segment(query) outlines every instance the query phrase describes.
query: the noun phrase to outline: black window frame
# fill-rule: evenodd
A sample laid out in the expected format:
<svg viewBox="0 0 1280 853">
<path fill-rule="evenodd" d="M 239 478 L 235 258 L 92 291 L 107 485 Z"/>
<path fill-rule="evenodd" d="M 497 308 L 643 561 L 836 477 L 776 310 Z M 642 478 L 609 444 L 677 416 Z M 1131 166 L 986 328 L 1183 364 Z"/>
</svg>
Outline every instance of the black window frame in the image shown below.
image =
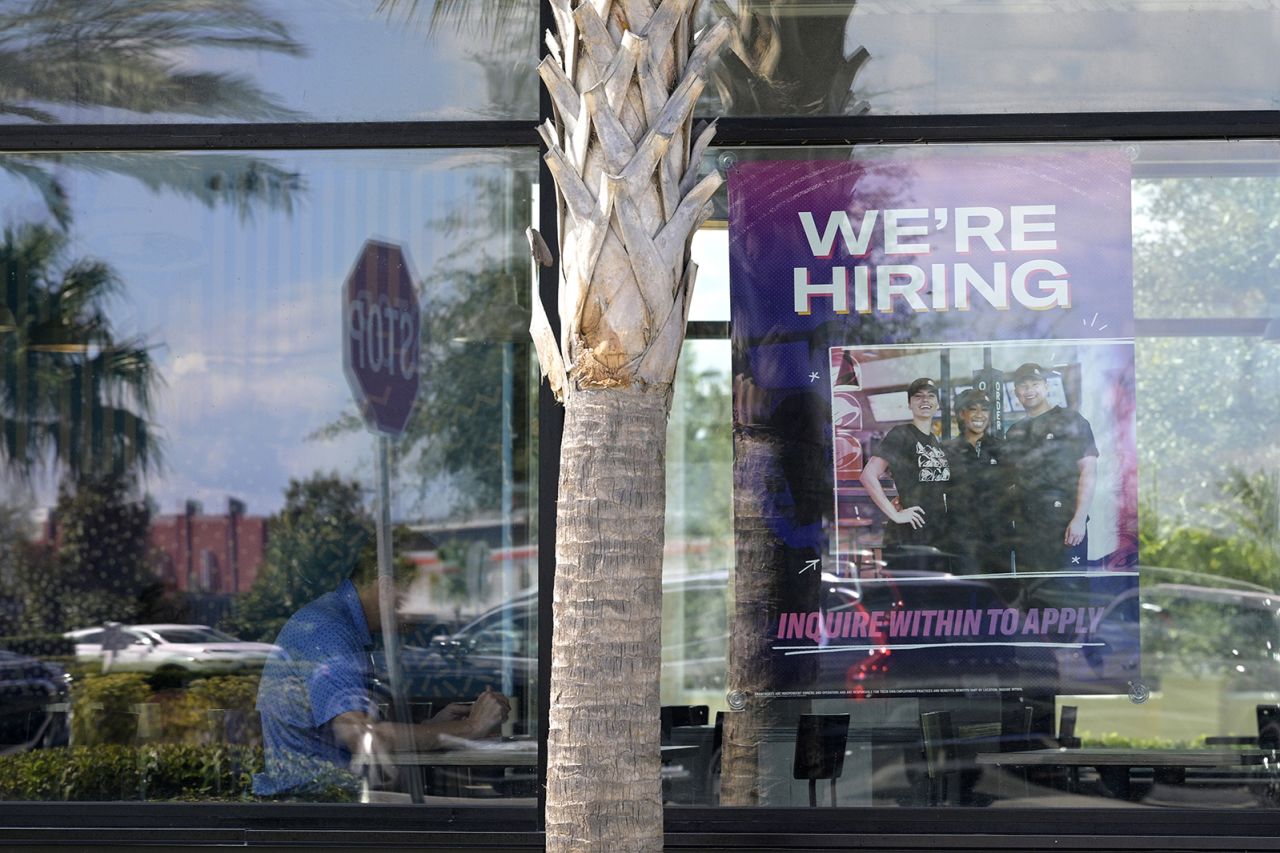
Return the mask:
<svg viewBox="0 0 1280 853">
<path fill-rule="evenodd" d="M 1224 810 L 873 808 L 802 809 L 679 806 L 665 809 L 667 848 L 705 851 L 830 849 L 891 850 L 1158 850 L 1280 850 L 1280 812 Z M 142 845 L 168 850 L 227 844 L 265 850 L 315 848 L 541 850 L 545 786 L 540 786 L 536 810 L 499 805 L 450 808 L 386 805 L 99 803 L 0 803 L 0 847 L 136 849 Z M 715 146 L 765 148 L 782 146 L 965 143 L 1280 140 L 1280 111 L 1133 112 L 896 116 L 720 118 Z M 540 148 L 534 122 L 525 120 L 479 121 L 57 125 L 0 125 L 0 152 L 276 150 Z M 538 531 L 539 771 L 545 781 L 554 569 L 555 507 L 563 413 L 544 382 L 539 391 Z M 540 193 L 540 231 L 558 256 L 554 193 Z M 554 329 L 558 268 L 542 268 L 539 289 Z M 726 322 L 690 322 L 689 338 L 728 338 Z M 540 89 L 540 121 L 553 115 L 548 95 Z M 549 3 L 542 2 L 541 30 L 554 28 Z M 539 185 L 553 186 L 546 163 L 540 163 Z"/>
</svg>

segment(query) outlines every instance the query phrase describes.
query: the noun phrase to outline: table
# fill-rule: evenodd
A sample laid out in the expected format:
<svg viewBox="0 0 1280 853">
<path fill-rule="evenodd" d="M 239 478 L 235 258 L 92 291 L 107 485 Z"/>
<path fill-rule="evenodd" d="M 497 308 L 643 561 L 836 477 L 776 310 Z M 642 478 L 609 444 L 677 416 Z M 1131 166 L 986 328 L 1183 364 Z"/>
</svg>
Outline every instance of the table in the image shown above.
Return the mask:
<svg viewBox="0 0 1280 853">
<path fill-rule="evenodd" d="M 436 751 L 401 752 L 393 755 L 393 763 L 399 766 L 507 767 L 536 767 L 538 755 L 536 741 L 497 741 L 492 745 L 475 745 Z"/>
<path fill-rule="evenodd" d="M 1188 768 L 1236 769 L 1248 767 L 1275 766 L 1277 755 L 1276 751 L 1257 749 L 1224 749 L 1142 750 L 1111 748 L 1053 748 L 1047 749 L 992 753 L 979 753 L 973 757 L 977 766 L 1056 767 L 1070 768 L 1093 767 L 1098 771 L 1104 792 L 1121 799 L 1130 799 L 1129 772 L 1133 767 L 1154 769 L 1156 781 L 1177 784 L 1184 782 Z"/>
<path fill-rule="evenodd" d="M 511 740 L 470 740 L 456 739 L 451 748 L 441 750 L 393 753 L 392 762 L 397 766 L 421 768 L 425 776 L 425 790 L 434 795 L 491 797 L 532 787 L 536 779 L 538 753 L 536 740 L 528 738 Z M 485 768 L 478 781 L 473 772 Z"/>
<path fill-rule="evenodd" d="M 537 741 L 530 739 L 519 740 L 467 741 L 458 747 L 443 750 L 393 753 L 392 761 L 396 766 L 421 767 L 429 774 L 430 787 L 446 795 L 458 795 L 467 790 L 479 788 L 471 771 L 476 768 L 509 768 L 518 775 L 505 780 L 512 783 L 532 780 L 536 771 L 538 758 Z M 697 752 L 699 747 L 695 745 L 662 745 L 661 750 L 663 764 Z M 684 768 L 663 766 L 663 779 L 680 772 Z M 432 768 L 460 768 L 459 773 L 432 774 Z"/>
<path fill-rule="evenodd" d="M 496 741 L 491 745 L 475 742 L 471 745 L 451 749 L 432 751 L 402 752 L 393 754 L 392 761 L 397 766 L 536 767 L 538 755 L 536 740 L 518 740 L 514 741 Z M 695 745 L 662 745 L 661 750 L 663 761 L 697 752 L 699 747 Z"/>
</svg>

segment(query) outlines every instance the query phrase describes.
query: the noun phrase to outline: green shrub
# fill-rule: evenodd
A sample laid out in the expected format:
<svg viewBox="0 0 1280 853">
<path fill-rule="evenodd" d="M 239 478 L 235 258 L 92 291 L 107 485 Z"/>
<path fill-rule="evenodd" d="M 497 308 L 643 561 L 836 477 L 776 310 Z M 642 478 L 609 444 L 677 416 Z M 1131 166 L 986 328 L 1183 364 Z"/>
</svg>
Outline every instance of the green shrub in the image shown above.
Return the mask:
<svg viewBox="0 0 1280 853">
<path fill-rule="evenodd" d="M 113 744 L 130 744 L 136 738 L 138 719 L 136 706 L 147 701 L 152 695 L 144 677 L 136 673 L 118 673 L 86 678 L 73 687 L 72 742 L 78 745 Z"/>
<path fill-rule="evenodd" d="M 1107 732 L 1096 734 L 1084 730 L 1080 735 L 1082 745 L 1087 748 L 1107 748 L 1137 750 L 1191 749 L 1205 746 L 1203 737 L 1193 741 L 1160 737 L 1133 737 L 1112 732 Z"/>
<path fill-rule="evenodd" d="M 259 680 L 257 676 L 219 676 L 193 680 L 186 688 L 163 690 L 153 693 L 148 676 L 138 673 L 114 673 L 106 675 L 89 675 L 73 682 L 73 743 L 78 745 L 113 744 L 131 745 L 140 742 L 207 744 L 261 744 L 261 733 L 255 706 Z"/>
<path fill-rule="evenodd" d="M 63 749 L 40 750 L 0 758 L 0 799 L 48 801 L 239 798 L 249 791 L 252 773 L 261 770 L 261 751 L 246 748 L 198 747 L 182 745 L 162 745 L 130 747 L 114 743 Z"/>
<path fill-rule="evenodd" d="M 257 744 L 261 741 L 260 727 L 255 707 L 259 680 L 257 676 L 218 676 L 192 681 L 187 689 L 180 692 L 174 691 L 157 694 L 153 701 L 161 703 L 162 734 L 163 740 L 195 743 L 204 742 L 223 742 Z"/>
<path fill-rule="evenodd" d="M 213 709 L 232 709 L 252 711 L 255 706 L 260 678 L 254 674 L 245 676 L 216 676 L 192 682 L 186 693 L 189 700 L 198 707 Z"/>
<path fill-rule="evenodd" d="M 0 648 L 14 653 L 41 658 L 65 658 L 74 657 L 76 642 L 57 633 L 40 633 L 36 634 L 13 635 L 0 637 Z"/>
<path fill-rule="evenodd" d="M 12 801 L 237 800 L 252 797 L 252 775 L 263 770 L 263 752 L 259 747 L 176 744 L 161 744 L 132 747 L 115 744 L 39 750 L 0 758 L 0 800 Z M 311 799 L 330 801 L 352 801 L 356 792 L 338 776 L 343 775 L 334 767 L 333 776 Z"/>
</svg>

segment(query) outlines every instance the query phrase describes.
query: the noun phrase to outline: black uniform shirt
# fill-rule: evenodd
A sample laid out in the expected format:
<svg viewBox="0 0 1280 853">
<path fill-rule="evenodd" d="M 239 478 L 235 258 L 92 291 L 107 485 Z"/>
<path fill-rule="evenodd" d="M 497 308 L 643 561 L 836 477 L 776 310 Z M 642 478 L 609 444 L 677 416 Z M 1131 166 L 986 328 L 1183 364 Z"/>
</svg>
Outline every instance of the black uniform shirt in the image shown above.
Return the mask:
<svg viewBox="0 0 1280 853">
<path fill-rule="evenodd" d="M 886 460 L 898 493 L 901 509 L 918 506 L 924 510 L 926 525 L 942 525 L 946 512 L 946 491 L 951 479 L 951 471 L 946 454 L 938 438 L 931 433 L 920 432 L 913 424 L 902 424 L 891 429 L 882 440 L 874 455 Z"/>
<path fill-rule="evenodd" d="M 1090 424 L 1077 412 L 1057 406 L 1038 416 L 1024 419 L 1010 426 L 1006 433 L 1007 457 L 1014 465 L 1015 483 L 1025 496 L 1074 500 L 1079 477 L 1078 463 L 1082 459 L 1099 455 Z"/>
<path fill-rule="evenodd" d="M 997 514 L 1006 510 L 1006 490 L 1009 483 L 1004 441 L 996 435 L 985 435 L 973 446 L 962 435 L 944 444 L 952 472 L 952 484 L 948 491 L 948 511 L 951 516 L 976 516 L 982 514 Z"/>
</svg>

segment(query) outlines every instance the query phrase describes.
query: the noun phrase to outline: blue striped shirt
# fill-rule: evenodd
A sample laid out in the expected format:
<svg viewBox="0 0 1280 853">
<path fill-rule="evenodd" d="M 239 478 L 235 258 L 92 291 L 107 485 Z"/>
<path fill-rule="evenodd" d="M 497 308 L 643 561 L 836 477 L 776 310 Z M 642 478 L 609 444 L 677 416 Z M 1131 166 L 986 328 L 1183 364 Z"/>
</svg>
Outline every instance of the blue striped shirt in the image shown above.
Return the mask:
<svg viewBox="0 0 1280 853">
<path fill-rule="evenodd" d="M 336 782 L 333 770 L 347 770 L 352 755 L 336 738 L 331 723 L 336 716 L 357 710 L 376 718 L 379 710 L 369 694 L 372 639 L 355 586 L 347 579 L 335 590 L 304 606 L 287 621 L 275 642 L 279 649 L 264 667 L 256 706 L 261 718 L 265 753 L 265 771 L 254 776 L 253 792 L 263 796 L 313 791 Z"/>
</svg>

